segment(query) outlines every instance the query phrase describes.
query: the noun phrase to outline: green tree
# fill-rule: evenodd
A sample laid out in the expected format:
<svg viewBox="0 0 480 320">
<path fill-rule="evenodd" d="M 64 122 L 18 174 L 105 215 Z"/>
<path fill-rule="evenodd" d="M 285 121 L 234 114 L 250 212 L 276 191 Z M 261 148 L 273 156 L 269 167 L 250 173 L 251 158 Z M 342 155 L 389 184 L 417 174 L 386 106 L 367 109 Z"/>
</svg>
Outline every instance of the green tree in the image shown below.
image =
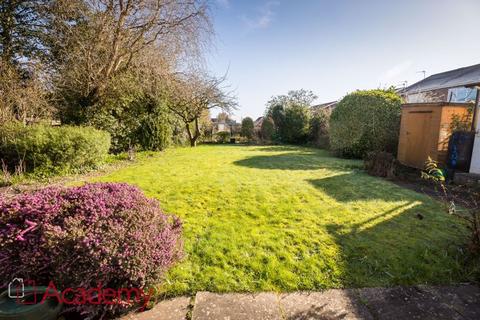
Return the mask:
<svg viewBox="0 0 480 320">
<path fill-rule="evenodd" d="M 286 108 L 285 113 L 285 119 L 283 128 L 281 128 L 280 135 L 283 141 L 287 143 L 305 143 L 307 139 L 308 133 L 308 129 L 310 114 L 309 106 L 305 105 L 297 104 L 291 104 Z"/>
<path fill-rule="evenodd" d="M 20 63 L 21 60 L 30 59 L 36 56 L 45 49 L 41 39 L 45 33 L 46 23 L 45 15 L 47 11 L 47 4 L 52 1 L 46 0 L 2 0 L 0 3 L 0 54 L 3 62 L 14 65 Z"/>
<path fill-rule="evenodd" d="M 273 140 L 275 133 L 274 123 L 271 117 L 264 117 L 261 127 L 260 134 L 262 140 L 267 142 L 271 142 Z"/>
<path fill-rule="evenodd" d="M 333 111 L 330 120 L 330 141 L 332 149 L 342 156 L 362 158 L 367 152 L 374 151 L 384 151 L 392 153 L 396 153 L 398 142 L 402 100 L 394 90 L 381 90 L 371 90 L 357 91 L 346 96 L 341 100 Z"/>
<path fill-rule="evenodd" d="M 312 91 L 303 89 L 298 90 L 292 90 L 287 93 L 287 95 L 281 95 L 273 96 L 267 103 L 267 115 L 270 111 L 270 109 L 278 105 L 287 106 L 290 104 L 303 105 L 310 106 L 317 97 Z"/>
<path fill-rule="evenodd" d="M 285 126 L 285 110 L 286 106 L 285 105 L 278 102 L 276 103 L 278 104 L 272 105 L 267 109 L 267 112 L 265 116 L 273 121 L 275 138 L 281 140 L 282 133 L 281 132 Z"/>
<path fill-rule="evenodd" d="M 312 113 L 309 125 L 309 140 L 316 146 L 322 148 L 329 148 L 329 123 L 331 112 L 329 109 L 321 109 L 319 110 L 314 110 Z"/>
<path fill-rule="evenodd" d="M 300 143 L 305 142 L 308 134 L 309 112 L 310 105 L 317 97 L 310 91 L 302 89 L 300 90 L 289 91 L 287 95 L 281 95 L 272 97 L 267 103 L 266 116 L 271 118 L 274 123 L 276 137 L 281 141 L 287 143 Z"/>
<path fill-rule="evenodd" d="M 153 93 L 153 89 L 140 83 L 135 77 L 125 75 L 125 77 L 118 77 L 112 82 L 113 86 L 101 100 L 94 105 L 89 107 L 86 114 L 87 123 L 98 128 L 108 131 L 111 135 L 112 139 L 112 151 L 116 152 L 120 152 L 135 148 L 145 150 L 162 150 L 170 144 L 172 133 L 172 127 L 170 120 L 172 116 L 166 105 L 166 100 L 161 95 Z"/>
<path fill-rule="evenodd" d="M 242 120 L 241 129 L 241 135 L 249 140 L 250 140 L 253 138 L 254 134 L 254 123 L 252 119 L 253 118 L 247 117 Z"/>
</svg>

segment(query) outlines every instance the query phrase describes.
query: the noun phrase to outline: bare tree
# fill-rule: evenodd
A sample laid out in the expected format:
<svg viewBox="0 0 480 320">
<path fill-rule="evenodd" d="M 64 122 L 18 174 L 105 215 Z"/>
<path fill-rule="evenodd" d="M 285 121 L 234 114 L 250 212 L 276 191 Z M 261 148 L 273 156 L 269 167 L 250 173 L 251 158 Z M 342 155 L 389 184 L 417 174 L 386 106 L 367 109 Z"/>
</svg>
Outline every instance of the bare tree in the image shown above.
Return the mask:
<svg viewBox="0 0 480 320">
<path fill-rule="evenodd" d="M 25 124 L 43 119 L 50 118 L 53 110 L 48 102 L 47 93 L 42 82 L 36 72 L 35 65 L 25 66 L 20 71 L 7 62 L 0 61 L 0 125 L 12 121 L 19 121 Z"/>
<path fill-rule="evenodd" d="M 5 0 L 0 2 L 0 124 L 16 120 L 25 123 L 49 116 L 52 111 L 47 102 L 47 94 L 42 69 L 41 59 L 44 54 L 42 42 L 42 36 L 45 32 L 45 9 L 49 0 Z"/>
<path fill-rule="evenodd" d="M 146 52 L 153 49 L 159 52 L 173 66 L 179 63 L 181 55 L 188 51 L 191 55 L 195 50 L 200 51 L 200 47 L 208 40 L 211 30 L 207 3 L 203 0 L 184 0 L 180 1 L 168 0 L 59 0 L 54 5 L 55 18 L 51 22 L 52 37 L 50 37 L 50 46 L 56 61 L 60 62 L 57 66 L 56 86 L 61 92 L 60 97 L 67 97 L 65 102 L 71 103 L 72 98 L 80 102 L 82 107 L 87 107 L 96 103 L 102 96 L 114 77 L 130 71 L 134 68 L 136 60 L 143 59 Z M 157 61 L 151 60 L 149 65 L 155 65 Z"/>
<path fill-rule="evenodd" d="M 201 136 L 200 119 L 208 109 L 219 108 L 225 112 L 229 112 L 237 107 L 236 97 L 223 86 L 226 77 L 216 78 L 196 73 L 187 75 L 183 74 L 179 75 L 174 79 L 170 81 L 168 88 L 168 106 L 171 111 L 181 119 L 185 126 L 186 131 L 189 138 L 191 147 L 195 147 L 198 139 Z"/>
</svg>

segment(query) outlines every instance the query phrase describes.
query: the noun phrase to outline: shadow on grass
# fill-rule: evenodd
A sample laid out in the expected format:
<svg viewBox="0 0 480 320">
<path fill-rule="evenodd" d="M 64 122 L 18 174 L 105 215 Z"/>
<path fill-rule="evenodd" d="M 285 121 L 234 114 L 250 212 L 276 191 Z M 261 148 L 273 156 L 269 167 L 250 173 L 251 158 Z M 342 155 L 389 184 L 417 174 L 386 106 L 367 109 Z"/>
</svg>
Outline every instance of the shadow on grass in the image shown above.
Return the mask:
<svg viewBox="0 0 480 320">
<path fill-rule="evenodd" d="M 330 224 L 325 227 L 340 248 L 343 265 L 343 282 L 345 287 L 407 285 L 412 285 L 421 283 L 440 284 L 463 280 L 464 272 L 462 248 L 465 237 L 465 230 L 459 221 L 445 213 L 440 205 L 422 195 L 402 189 L 397 186 L 361 173 L 354 172 L 308 181 L 314 186 L 339 202 L 348 203 L 359 201 L 382 201 L 378 204 L 393 202 L 400 203 L 389 210 L 381 210 L 363 219 L 357 219 L 354 212 L 348 213 L 358 222 L 350 224 Z"/>
<path fill-rule="evenodd" d="M 396 201 L 406 201 L 410 200 L 414 197 L 420 200 L 421 194 L 406 193 L 405 190 L 380 179 L 369 176 L 363 173 L 355 172 L 349 172 L 323 178 L 319 179 L 313 179 L 307 180 L 308 182 L 321 191 L 340 202 L 347 202 L 363 200 L 366 201 L 373 200 Z"/>
<path fill-rule="evenodd" d="M 298 148 L 296 152 L 287 153 L 265 156 L 254 156 L 233 162 L 236 165 L 250 168 L 278 170 L 314 170 L 323 169 L 342 170 L 359 169 L 363 166 L 357 161 L 344 160 L 326 156 L 323 156 L 314 152 L 298 152 Z"/>
<path fill-rule="evenodd" d="M 396 185 L 351 169 L 361 168 L 361 164 L 357 161 L 333 158 L 314 151 L 272 147 L 264 151 L 289 151 L 282 154 L 254 156 L 233 162 L 237 165 L 252 168 L 290 170 L 305 170 L 330 169 L 334 175 L 319 179 L 307 180 L 312 186 L 351 209 L 351 213 L 344 211 L 338 214 L 351 215 L 351 223 L 331 223 L 323 226 L 338 247 L 338 262 L 341 272 L 341 287 L 362 287 L 428 284 L 445 284 L 468 280 L 470 267 L 464 263 L 465 257 L 461 249 L 465 240 L 465 230 L 459 222 L 442 211 L 442 207 L 425 196 L 401 188 Z M 330 319 L 343 318 L 346 314 L 326 312 L 324 306 L 312 306 L 307 310 L 294 315 L 290 319 Z M 354 211 L 357 206 L 369 206 L 373 212 Z M 359 302 L 358 297 L 348 294 L 349 299 Z M 362 313 L 361 308 L 353 312 Z M 374 201 L 378 201 L 378 208 Z"/>
<path fill-rule="evenodd" d="M 304 152 L 315 153 L 315 151 L 320 151 L 327 152 L 324 150 L 319 150 L 321 149 L 315 150 L 306 147 L 302 147 L 301 150 L 299 146 L 281 145 L 273 145 L 271 146 L 258 146 L 250 151 L 254 151 L 275 152 L 300 152 L 298 151 Z"/>
<path fill-rule="evenodd" d="M 463 249 L 466 241 L 465 227 L 456 219 L 445 213 L 440 205 L 424 196 L 358 172 L 350 172 L 319 179 L 308 180 L 313 186 L 337 201 L 347 204 L 359 201 L 358 205 L 362 205 L 362 201 L 380 201 L 379 206 L 389 202 L 398 202 L 396 206 L 388 210 L 371 208 L 377 212 L 364 217 L 357 217 L 353 207 L 350 213 L 354 222 L 349 224 L 335 223 L 326 225 L 326 229 L 339 248 L 339 263 L 342 269 L 342 287 L 362 287 L 428 284 L 433 285 L 454 283 L 473 279 L 470 273 L 474 266 L 467 262 L 468 258 Z"/>
<path fill-rule="evenodd" d="M 437 219 L 433 214 L 423 219 L 418 219 L 417 212 L 423 212 L 423 204 L 416 205 L 406 204 L 352 225 L 330 224 L 325 227 L 341 250 L 341 258 L 343 270 L 343 285 L 347 287 L 384 286 L 426 284 L 445 284 L 463 280 L 467 273 L 463 264 L 464 257 L 459 249 L 463 244 L 464 236 L 461 227 L 451 219 Z"/>
</svg>

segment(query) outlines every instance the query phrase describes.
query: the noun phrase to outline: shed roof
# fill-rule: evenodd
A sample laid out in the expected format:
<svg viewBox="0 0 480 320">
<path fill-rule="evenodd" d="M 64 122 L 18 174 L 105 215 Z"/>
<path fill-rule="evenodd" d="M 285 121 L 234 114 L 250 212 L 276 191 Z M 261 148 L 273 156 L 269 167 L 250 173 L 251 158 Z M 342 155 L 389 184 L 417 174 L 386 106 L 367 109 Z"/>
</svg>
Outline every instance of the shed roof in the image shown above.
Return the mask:
<svg viewBox="0 0 480 320">
<path fill-rule="evenodd" d="M 452 70 L 432 75 L 408 87 L 405 91 L 408 92 L 422 92 L 440 89 L 467 86 L 471 86 L 475 85 L 480 84 L 480 64 L 470 66 Z"/>
</svg>

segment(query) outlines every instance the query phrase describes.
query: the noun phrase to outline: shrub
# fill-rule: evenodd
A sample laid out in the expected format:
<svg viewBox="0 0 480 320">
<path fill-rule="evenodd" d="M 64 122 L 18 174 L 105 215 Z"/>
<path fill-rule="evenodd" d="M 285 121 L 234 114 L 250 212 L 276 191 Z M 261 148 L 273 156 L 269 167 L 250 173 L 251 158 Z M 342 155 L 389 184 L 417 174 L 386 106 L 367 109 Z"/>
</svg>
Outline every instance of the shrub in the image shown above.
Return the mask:
<svg viewBox="0 0 480 320">
<path fill-rule="evenodd" d="M 346 96 L 341 100 L 333 111 L 330 120 L 330 140 L 331 148 L 341 156 L 362 158 L 368 151 L 384 151 L 396 154 L 398 141 L 401 111 L 401 99 L 393 90 L 369 90 L 367 91 L 357 91 Z"/>
<path fill-rule="evenodd" d="M 247 117 L 242 120 L 241 129 L 241 136 L 246 138 L 250 141 L 253 137 L 254 133 L 254 124 L 253 120 L 249 117 Z"/>
<path fill-rule="evenodd" d="M 308 132 L 309 118 L 309 107 L 305 105 L 294 104 L 289 106 L 285 109 L 285 116 L 284 125 L 280 131 L 280 135 L 283 142 L 290 143 L 305 143 L 307 139 Z"/>
<path fill-rule="evenodd" d="M 270 101 L 267 102 L 267 109 L 265 115 L 273 120 L 275 131 L 274 139 L 278 140 L 285 143 L 305 143 L 307 139 L 310 113 L 310 104 L 317 98 L 311 91 L 301 89 L 289 91 L 287 95 L 281 95 L 272 97 Z"/>
<path fill-rule="evenodd" d="M 260 133 L 261 139 L 266 142 L 270 142 L 273 140 L 275 133 L 274 123 L 271 117 L 265 117 L 262 123 Z"/>
<path fill-rule="evenodd" d="M 230 139 L 231 134 L 229 133 L 231 132 L 222 131 L 224 132 L 218 132 L 215 134 L 216 138 L 216 142 L 219 143 L 228 143 Z"/>
<path fill-rule="evenodd" d="M 0 201 L 0 259 L 3 260 L 0 275 L 0 279 L 12 279 L 18 277 L 34 280 L 37 285 L 46 285 L 53 279 L 57 288 L 95 288 L 101 283 L 102 288 L 145 288 L 158 283 L 166 270 L 181 256 L 181 223 L 176 217 L 164 215 L 156 200 L 146 198 L 138 188 L 125 184 L 96 183 L 77 187 L 64 189 L 52 187 L 30 194 L 21 195 L 9 201 Z M 93 316 L 110 312 L 116 313 L 127 306 L 81 305 L 75 307 L 77 311 Z"/>
<path fill-rule="evenodd" d="M 309 113 L 309 107 L 305 105 L 293 103 L 289 103 L 285 105 L 275 105 L 268 111 L 267 116 L 273 119 L 275 130 L 275 134 L 280 141 L 286 143 L 302 143 L 306 141 L 308 135 Z"/>
<path fill-rule="evenodd" d="M 19 124 L 8 124 L 0 127 L 0 157 L 5 163 L 8 169 L 12 170 L 22 162 L 26 171 L 46 175 L 60 173 L 73 172 L 98 166 L 106 158 L 110 145 L 110 135 L 106 132 L 88 127 L 77 127 L 67 126 L 55 127 L 43 125 L 26 126 Z"/>
<path fill-rule="evenodd" d="M 161 151 L 168 147 L 172 139 L 172 130 L 166 110 L 156 110 L 155 112 L 146 114 L 143 117 L 139 127 L 136 132 L 137 141 L 139 145 L 143 150 L 156 151 Z"/>
<path fill-rule="evenodd" d="M 375 176 L 391 178 L 395 177 L 396 173 L 397 161 L 395 157 L 391 153 L 383 152 L 368 152 L 364 160 L 365 169 L 369 175 Z"/>
<path fill-rule="evenodd" d="M 313 112 L 310 120 L 309 127 L 309 140 L 317 147 L 328 149 L 329 147 L 329 123 L 331 112 L 329 109 L 321 109 Z"/>
<path fill-rule="evenodd" d="M 104 103 L 100 103 L 91 108 L 88 117 L 88 123 L 93 126 L 109 132 L 112 138 L 111 152 L 118 153 L 126 151 L 133 147 L 143 150 L 156 151 L 165 149 L 172 142 L 172 126 L 170 123 L 170 114 L 165 105 L 160 101 L 148 96 L 135 97 L 126 97 L 112 101 L 108 99 Z"/>
</svg>

